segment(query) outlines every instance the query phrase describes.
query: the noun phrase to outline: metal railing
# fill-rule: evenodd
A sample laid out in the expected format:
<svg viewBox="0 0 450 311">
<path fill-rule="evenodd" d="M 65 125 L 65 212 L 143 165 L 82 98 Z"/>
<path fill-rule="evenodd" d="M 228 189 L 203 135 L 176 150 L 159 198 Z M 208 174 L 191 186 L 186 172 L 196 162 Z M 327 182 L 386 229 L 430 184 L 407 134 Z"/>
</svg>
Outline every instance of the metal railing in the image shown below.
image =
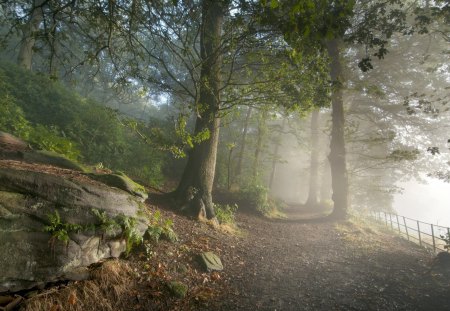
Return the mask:
<svg viewBox="0 0 450 311">
<path fill-rule="evenodd" d="M 371 215 L 376 220 L 384 224 L 391 229 L 397 232 L 410 241 L 416 242 L 419 245 L 431 250 L 435 253 L 441 251 L 448 251 L 445 247 L 447 244 L 443 237 L 450 238 L 450 228 L 423 222 L 403 216 L 382 212 L 376 212 Z"/>
</svg>

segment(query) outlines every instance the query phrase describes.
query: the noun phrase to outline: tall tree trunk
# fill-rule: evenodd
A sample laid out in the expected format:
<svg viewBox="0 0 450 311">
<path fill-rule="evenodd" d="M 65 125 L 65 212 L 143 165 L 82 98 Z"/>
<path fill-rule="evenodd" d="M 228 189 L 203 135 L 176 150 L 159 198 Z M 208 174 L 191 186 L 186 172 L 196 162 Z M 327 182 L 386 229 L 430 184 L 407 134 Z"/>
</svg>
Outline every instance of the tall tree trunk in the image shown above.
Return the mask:
<svg viewBox="0 0 450 311">
<path fill-rule="evenodd" d="M 332 197 L 334 204 L 334 209 L 330 217 L 337 219 L 346 219 L 348 211 L 348 178 L 346 164 L 346 157 L 344 133 L 344 110 L 342 94 L 342 71 L 340 62 L 339 39 L 332 39 L 326 43 L 328 54 L 331 60 L 330 71 L 330 75 L 333 86 L 332 93 L 332 127 L 329 160 L 331 169 L 332 187 L 333 192 Z"/>
<path fill-rule="evenodd" d="M 275 148 L 272 163 L 272 167 L 270 176 L 269 181 L 269 189 L 272 190 L 273 184 L 275 178 L 277 165 L 279 161 L 279 148 L 281 144 L 281 139 L 282 133 L 284 130 L 286 122 L 286 121 L 285 117 L 282 122 L 281 128 L 281 132 L 275 144 Z"/>
<path fill-rule="evenodd" d="M 320 202 L 323 202 L 327 201 L 331 199 L 331 191 L 330 172 L 329 161 L 324 161 L 322 165 L 321 176 L 320 193 L 319 198 L 320 196 Z"/>
<path fill-rule="evenodd" d="M 206 129 L 210 134 L 210 138 L 198 144 L 190 151 L 188 160 L 180 182 L 175 192 L 176 197 L 182 203 L 182 208 L 191 214 L 201 217 L 205 216 L 209 219 L 215 218 L 212 199 L 212 189 L 214 180 L 220 121 L 219 115 L 220 97 L 220 69 L 222 64 L 222 60 L 220 52 L 221 36 L 224 12 L 224 1 L 204 0 L 202 4 L 202 24 L 200 41 L 202 61 L 200 95 L 198 105 L 200 113 L 196 120 L 195 129 L 195 134 L 201 133 Z"/>
<path fill-rule="evenodd" d="M 39 24 L 43 21 L 43 16 L 42 7 L 45 1 L 46 0 L 34 0 L 32 9 L 31 7 L 30 16 L 28 22 L 23 26 L 22 35 L 22 39 L 19 52 L 17 61 L 18 65 L 26 69 L 31 70 L 32 66 L 33 49 L 36 41 L 35 36 L 39 28 Z"/>
<path fill-rule="evenodd" d="M 257 141 L 255 150 L 254 154 L 253 171 L 253 177 L 256 183 L 256 180 L 258 176 L 258 171 L 260 159 L 260 155 L 262 150 L 263 145 L 263 141 L 265 137 L 267 132 L 266 125 L 267 111 L 263 109 L 263 112 L 259 115 L 258 120 L 258 124 Z"/>
<path fill-rule="evenodd" d="M 235 178 L 234 178 L 237 182 L 237 180 L 240 176 L 242 172 L 242 165 L 245 151 L 246 143 L 246 139 L 248 131 L 249 122 L 252 111 L 252 107 L 249 107 L 247 111 L 242 136 L 241 147 L 239 151 L 238 158 L 238 162 L 236 168 L 235 174 Z"/>
<path fill-rule="evenodd" d="M 309 187 L 309 191 L 307 200 L 306 205 L 312 207 L 318 205 L 318 179 L 319 157 L 319 148 L 318 150 L 319 142 L 319 125 L 318 127 L 319 119 L 319 110 L 317 109 L 312 112 L 311 119 L 311 153 L 310 164 Z"/>
</svg>

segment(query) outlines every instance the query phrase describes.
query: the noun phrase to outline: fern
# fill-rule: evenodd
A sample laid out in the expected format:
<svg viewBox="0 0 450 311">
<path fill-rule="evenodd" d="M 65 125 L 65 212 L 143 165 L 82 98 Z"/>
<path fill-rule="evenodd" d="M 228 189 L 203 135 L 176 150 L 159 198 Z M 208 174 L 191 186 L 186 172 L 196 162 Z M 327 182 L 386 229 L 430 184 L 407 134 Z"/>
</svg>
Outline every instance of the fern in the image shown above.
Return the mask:
<svg viewBox="0 0 450 311">
<path fill-rule="evenodd" d="M 54 214 L 47 214 L 50 224 L 44 227 L 44 232 L 48 232 L 52 235 L 52 239 L 55 239 L 63 242 L 67 244 L 69 240 L 69 232 L 75 232 L 77 233 L 83 230 L 83 226 L 79 225 L 80 224 L 63 223 L 59 214 L 57 210 L 55 210 Z"/>
</svg>

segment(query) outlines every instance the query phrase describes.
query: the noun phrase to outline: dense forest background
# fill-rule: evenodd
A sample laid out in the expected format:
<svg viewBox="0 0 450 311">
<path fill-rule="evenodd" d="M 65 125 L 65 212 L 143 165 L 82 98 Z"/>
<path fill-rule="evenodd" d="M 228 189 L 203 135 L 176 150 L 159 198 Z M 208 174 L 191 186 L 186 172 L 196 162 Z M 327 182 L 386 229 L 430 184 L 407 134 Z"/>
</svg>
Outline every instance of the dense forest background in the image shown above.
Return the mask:
<svg viewBox="0 0 450 311">
<path fill-rule="evenodd" d="M 54 151 L 83 163 L 125 172 L 143 184 L 172 193 L 180 205 L 213 219 L 213 193 L 235 193 L 254 199 L 263 213 L 277 205 L 277 200 L 305 203 L 309 206 L 334 206 L 335 216 L 344 218 L 350 207 L 359 210 L 390 210 L 394 194 L 399 191 L 398 182 L 430 175 L 449 181 L 448 143 L 450 75 L 449 56 L 449 1 L 208 1 L 78 1 L 0 1 L 0 130 L 14 134 L 29 142 L 33 148 Z"/>
</svg>

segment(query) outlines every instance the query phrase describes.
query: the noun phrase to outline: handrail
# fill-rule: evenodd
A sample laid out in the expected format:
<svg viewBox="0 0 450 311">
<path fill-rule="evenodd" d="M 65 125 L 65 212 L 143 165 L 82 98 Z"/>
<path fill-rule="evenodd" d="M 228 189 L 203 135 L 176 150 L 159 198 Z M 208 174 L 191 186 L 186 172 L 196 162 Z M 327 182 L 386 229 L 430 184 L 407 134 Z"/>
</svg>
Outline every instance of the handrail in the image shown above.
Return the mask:
<svg viewBox="0 0 450 311">
<path fill-rule="evenodd" d="M 450 238 L 450 228 L 424 222 L 400 215 L 383 212 L 375 212 L 370 214 L 376 221 L 384 223 L 388 227 L 397 232 L 402 236 L 407 238 L 410 241 L 417 241 L 419 245 L 428 249 L 432 248 L 435 253 L 439 251 L 449 251 L 446 248 L 447 242 L 442 238 L 442 234 L 448 238 Z M 414 223 L 414 227 L 411 226 L 411 222 Z"/>
</svg>

